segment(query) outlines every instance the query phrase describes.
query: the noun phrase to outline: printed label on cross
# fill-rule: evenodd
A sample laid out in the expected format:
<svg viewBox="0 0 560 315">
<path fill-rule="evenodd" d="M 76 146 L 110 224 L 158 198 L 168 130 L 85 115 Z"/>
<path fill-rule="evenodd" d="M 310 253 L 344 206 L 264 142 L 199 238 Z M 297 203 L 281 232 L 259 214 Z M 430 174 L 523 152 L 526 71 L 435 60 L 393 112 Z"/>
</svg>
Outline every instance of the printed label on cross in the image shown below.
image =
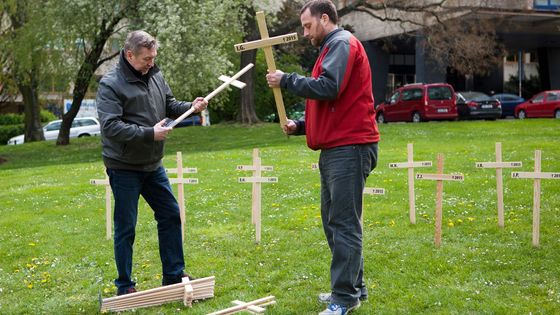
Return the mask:
<svg viewBox="0 0 560 315">
<path fill-rule="evenodd" d="M 256 243 L 260 243 L 261 237 L 261 183 L 278 183 L 278 177 L 261 177 L 261 171 L 273 171 L 273 166 L 262 166 L 260 157 L 259 156 L 259 149 L 254 148 L 253 151 L 253 165 L 238 165 L 235 170 L 246 171 L 253 171 L 253 177 L 238 177 L 238 183 L 252 183 L 252 222 L 256 227 Z"/>
<path fill-rule="evenodd" d="M 511 177 L 515 179 L 534 179 L 534 189 L 533 212 L 533 227 L 532 244 L 535 248 L 539 246 L 540 232 L 540 205 L 541 187 L 540 183 L 541 179 L 560 179 L 560 173 L 556 172 L 553 173 L 549 172 L 541 172 L 541 150 L 535 150 L 535 163 L 534 172 L 512 172 Z"/>
<path fill-rule="evenodd" d="M 270 38 L 266 24 L 264 12 L 260 11 L 256 13 L 256 17 L 261 39 L 245 43 L 234 45 L 235 51 L 240 52 L 259 48 L 263 48 L 268 69 L 269 72 L 273 72 L 277 70 L 273 54 L 272 46 L 275 45 L 282 44 L 298 40 L 297 32 Z M 287 125 L 287 118 L 281 91 L 281 88 L 273 88 L 273 92 L 281 126 Z"/>
<path fill-rule="evenodd" d="M 419 167 L 432 167 L 432 161 L 424 161 L 414 162 L 413 157 L 413 144 L 409 143 L 407 146 L 408 156 L 408 161 L 401 163 L 390 163 L 388 168 L 408 168 L 408 175 L 409 197 L 409 216 L 411 225 L 416 223 L 415 204 L 414 179 L 414 168 Z"/>
<path fill-rule="evenodd" d="M 502 168 L 508 168 L 521 167 L 523 162 L 502 162 L 502 154 L 501 143 L 497 142 L 495 146 L 496 156 L 496 162 L 476 162 L 475 165 L 478 168 L 496 168 L 497 192 L 498 220 L 499 227 L 504 227 L 504 212 L 503 191 L 503 187 Z"/>
<path fill-rule="evenodd" d="M 463 181 L 465 177 L 461 174 L 443 174 L 444 163 L 444 159 L 443 154 L 439 153 L 437 157 L 437 174 L 417 174 L 416 177 L 418 179 L 431 180 L 437 180 L 436 197 L 436 210 L 435 217 L 436 215 L 435 230 L 435 245 L 438 249 L 441 245 L 442 217 L 442 208 L 443 186 L 443 181 L 449 180 L 454 181 Z"/>
</svg>

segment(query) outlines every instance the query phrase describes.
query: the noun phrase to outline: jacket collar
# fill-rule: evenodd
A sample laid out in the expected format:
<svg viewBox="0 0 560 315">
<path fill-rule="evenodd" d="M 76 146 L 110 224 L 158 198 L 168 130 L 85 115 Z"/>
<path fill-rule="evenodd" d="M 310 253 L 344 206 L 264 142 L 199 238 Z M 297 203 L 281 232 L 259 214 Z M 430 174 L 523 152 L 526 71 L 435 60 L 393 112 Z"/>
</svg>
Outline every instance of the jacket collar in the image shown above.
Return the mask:
<svg viewBox="0 0 560 315">
<path fill-rule="evenodd" d="M 322 51 L 327 41 L 334 36 L 334 34 L 338 33 L 339 32 L 344 30 L 341 28 L 337 28 L 333 30 L 328 34 L 327 35 L 323 40 L 320 46 L 320 51 Z"/>
<path fill-rule="evenodd" d="M 143 75 L 132 66 L 126 59 L 124 53 L 124 49 L 120 52 L 119 65 L 123 72 L 127 80 L 127 81 L 131 82 L 140 80 L 141 81 L 147 82 L 152 76 L 160 71 L 156 64 L 149 70 L 147 74 Z"/>
</svg>

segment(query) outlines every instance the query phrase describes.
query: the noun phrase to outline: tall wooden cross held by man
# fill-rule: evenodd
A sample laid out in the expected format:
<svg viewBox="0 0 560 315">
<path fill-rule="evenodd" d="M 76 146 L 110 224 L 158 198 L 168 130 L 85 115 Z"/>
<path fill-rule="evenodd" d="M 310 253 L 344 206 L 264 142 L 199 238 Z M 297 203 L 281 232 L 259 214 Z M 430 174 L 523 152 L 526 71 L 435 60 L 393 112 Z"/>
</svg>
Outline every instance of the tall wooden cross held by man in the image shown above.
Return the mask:
<svg viewBox="0 0 560 315">
<path fill-rule="evenodd" d="M 236 52 L 240 52 L 259 48 L 263 48 L 269 73 L 276 71 L 276 67 L 273 54 L 272 47 L 274 45 L 296 41 L 298 40 L 297 32 L 273 37 L 269 37 L 268 29 L 266 25 L 264 12 L 260 11 L 256 13 L 256 17 L 261 39 L 249 42 L 234 45 Z M 273 88 L 273 92 L 281 126 L 287 125 L 287 120 L 286 113 L 280 88 Z"/>
</svg>

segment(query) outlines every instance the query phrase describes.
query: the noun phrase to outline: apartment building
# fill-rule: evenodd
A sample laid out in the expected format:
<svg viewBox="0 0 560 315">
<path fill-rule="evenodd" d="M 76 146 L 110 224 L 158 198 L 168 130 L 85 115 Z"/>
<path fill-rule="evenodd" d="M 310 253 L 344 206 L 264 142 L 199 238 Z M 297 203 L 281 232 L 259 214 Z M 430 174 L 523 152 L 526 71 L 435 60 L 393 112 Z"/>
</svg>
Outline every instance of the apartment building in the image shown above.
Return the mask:
<svg viewBox="0 0 560 315">
<path fill-rule="evenodd" d="M 363 12 L 354 12 L 343 17 L 340 23 L 351 25 L 356 35 L 363 43 L 368 53 L 373 74 L 374 95 L 377 104 L 382 101 L 396 88 L 405 84 L 416 82 L 432 83 L 437 82 L 449 82 L 458 90 L 474 90 L 499 93 L 503 91 L 506 83 L 513 76 L 521 76 L 523 80 L 539 78 L 542 90 L 553 89 L 560 89 L 560 0 L 455 0 L 446 2 L 445 6 L 435 9 L 431 8 L 438 16 L 421 12 L 392 10 L 381 10 L 373 12 L 376 17 Z M 498 20 L 495 31 L 496 37 L 506 52 L 503 61 L 483 75 L 474 75 L 457 72 L 444 61 L 431 56 L 425 42 L 424 28 L 440 21 L 458 21 L 462 19 L 468 19 L 480 22 Z M 410 1 L 418 5 L 439 2 L 430 0 Z M 339 5 L 345 5 L 342 0 Z"/>
</svg>

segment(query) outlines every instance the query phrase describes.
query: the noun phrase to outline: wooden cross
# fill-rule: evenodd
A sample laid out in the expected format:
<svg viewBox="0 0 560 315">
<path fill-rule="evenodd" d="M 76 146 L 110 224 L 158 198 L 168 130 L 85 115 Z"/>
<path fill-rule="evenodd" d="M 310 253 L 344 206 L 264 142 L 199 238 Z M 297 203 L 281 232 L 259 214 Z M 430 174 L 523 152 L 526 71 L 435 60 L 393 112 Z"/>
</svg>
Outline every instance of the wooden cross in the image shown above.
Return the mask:
<svg viewBox="0 0 560 315">
<path fill-rule="evenodd" d="M 191 280 L 185 277 L 181 280 L 183 282 L 147 290 L 104 299 L 100 300 L 100 311 L 103 313 L 108 311 L 119 312 L 127 310 L 154 306 L 177 301 L 183 301 L 185 306 L 192 306 L 192 301 L 197 300 L 206 299 L 214 297 L 215 278 L 213 276 L 199 279 Z"/>
<path fill-rule="evenodd" d="M 90 184 L 99 185 L 104 185 L 105 187 L 105 193 L 106 221 L 106 238 L 108 241 L 111 237 L 112 233 L 112 226 L 111 228 L 112 223 L 111 219 L 112 209 L 111 211 L 112 205 L 111 198 L 112 194 L 112 190 L 111 189 L 108 174 L 107 176 L 106 174 L 105 179 L 92 179 L 90 180 Z"/>
<path fill-rule="evenodd" d="M 268 69 L 269 72 L 273 72 L 277 70 L 273 54 L 272 46 L 275 45 L 286 43 L 299 40 L 298 39 L 297 33 L 293 33 L 270 38 L 266 24 L 264 12 L 260 11 L 255 14 L 261 38 L 260 40 L 253 41 L 235 45 L 234 46 L 236 52 L 240 52 L 259 48 L 263 48 Z M 287 118 L 281 91 L 281 88 L 273 88 L 273 92 L 281 126 L 287 125 Z"/>
<path fill-rule="evenodd" d="M 414 167 L 432 167 L 432 161 L 426 161 L 414 162 L 413 155 L 413 144 L 409 143 L 407 146 L 408 154 L 408 162 L 400 163 L 390 163 L 388 168 L 408 168 L 408 176 L 409 198 L 409 216 L 411 225 L 416 223 L 415 204 L 414 174 Z"/>
<path fill-rule="evenodd" d="M 254 314 L 259 314 L 265 312 L 264 306 L 272 305 L 276 303 L 274 296 L 270 296 L 263 298 L 259 299 L 249 302 L 245 302 L 237 300 L 232 301 L 232 303 L 237 305 L 232 307 L 208 314 L 209 315 L 221 315 L 232 314 L 243 311 L 247 311 Z"/>
<path fill-rule="evenodd" d="M 249 63 L 248 65 L 231 77 L 225 76 L 223 75 L 218 78 L 224 83 L 217 88 L 208 95 L 204 97 L 204 100 L 208 102 L 212 98 L 222 91 L 230 85 L 232 85 L 241 89 L 247 85 L 241 82 L 236 79 L 253 67 L 253 63 Z M 197 109 L 192 105 L 191 108 L 184 113 L 175 120 L 167 118 L 163 125 L 163 126 L 172 128 L 182 121 L 195 111 Z"/>
<path fill-rule="evenodd" d="M 365 187 L 363 191 L 362 200 L 362 215 L 360 219 L 362 224 L 362 228 L 363 228 L 363 224 L 364 208 L 364 195 L 385 195 L 385 189 L 383 188 L 375 188 Z"/>
<path fill-rule="evenodd" d="M 497 192 L 498 220 L 498 226 L 504 228 L 504 212 L 503 193 L 503 189 L 502 168 L 508 168 L 521 167 L 523 162 L 502 162 L 502 156 L 501 143 L 495 143 L 496 158 L 496 162 L 476 162 L 475 165 L 478 168 L 496 168 Z"/>
<path fill-rule="evenodd" d="M 261 171 L 273 171 L 273 166 L 262 166 L 260 157 L 259 156 L 259 149 L 254 148 L 253 151 L 253 165 L 238 165 L 236 169 L 243 171 L 253 171 L 253 177 L 238 177 L 238 183 L 252 183 L 252 224 L 256 224 L 256 243 L 260 243 L 261 237 L 261 183 L 278 183 L 278 177 L 261 177 Z"/>
<path fill-rule="evenodd" d="M 435 245 L 438 249 L 441 244 L 442 218 L 442 208 L 443 186 L 443 181 L 463 181 L 465 177 L 461 174 L 443 174 L 444 162 L 444 158 L 443 154 L 439 153 L 437 157 L 437 174 L 426 174 L 416 173 L 416 179 L 433 180 L 437 180 L 436 197 L 436 211 L 435 234 Z"/>
<path fill-rule="evenodd" d="M 512 172 L 511 174 L 512 178 L 519 179 L 534 179 L 534 189 L 533 212 L 533 228 L 532 243 L 534 247 L 539 247 L 540 227 L 540 201 L 541 187 L 540 183 L 541 179 L 560 179 L 560 173 L 545 172 L 541 172 L 541 150 L 535 150 L 535 165 L 534 172 Z"/>
<path fill-rule="evenodd" d="M 183 178 L 183 174 L 188 173 L 197 173 L 197 168 L 183 168 L 182 156 L 182 152 L 177 152 L 176 158 L 177 162 L 177 168 L 166 169 L 166 172 L 170 174 L 177 174 L 177 178 L 169 178 L 170 184 L 178 184 L 178 200 L 180 211 L 181 224 L 182 238 L 184 242 L 185 225 L 186 217 L 184 190 L 184 184 L 198 184 L 198 178 Z"/>
</svg>

